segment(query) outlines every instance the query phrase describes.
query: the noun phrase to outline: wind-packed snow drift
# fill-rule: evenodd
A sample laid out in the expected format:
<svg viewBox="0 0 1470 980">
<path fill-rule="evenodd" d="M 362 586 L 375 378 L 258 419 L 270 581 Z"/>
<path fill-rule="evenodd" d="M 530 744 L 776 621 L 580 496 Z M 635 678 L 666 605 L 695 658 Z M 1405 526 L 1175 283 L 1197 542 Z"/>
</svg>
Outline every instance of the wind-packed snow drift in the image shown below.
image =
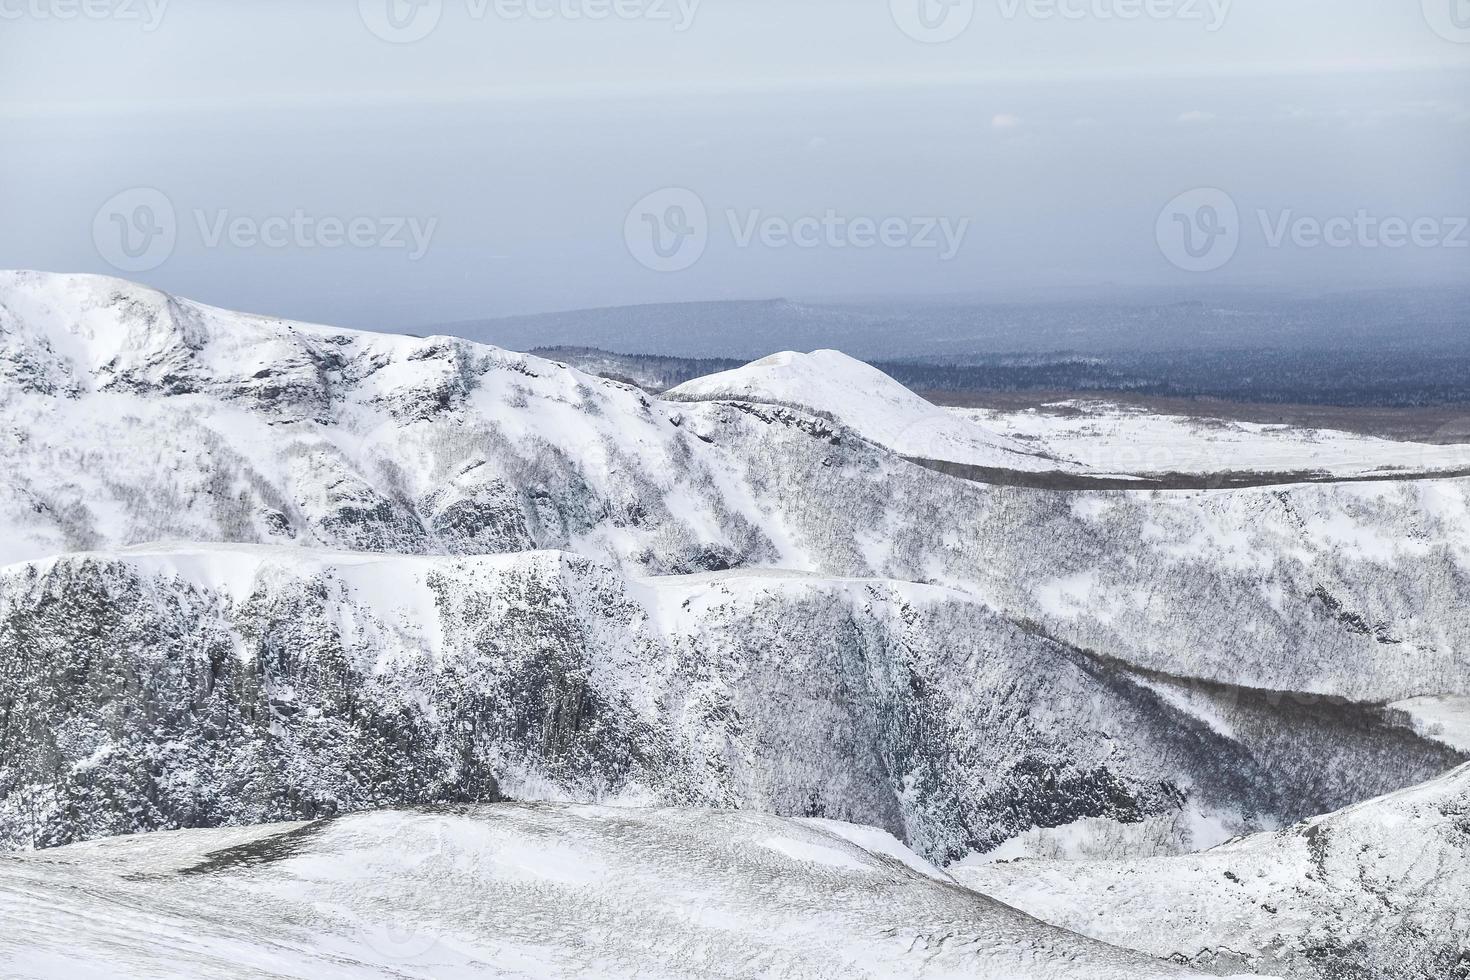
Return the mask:
<svg viewBox="0 0 1470 980">
<path fill-rule="evenodd" d="M 0 959 L 9 974 L 45 980 L 92 976 L 127 978 L 426 978 L 504 976 L 529 978 L 924 977 L 992 980 L 1166 980 L 1203 974 L 1067 933 L 961 887 L 880 831 L 834 823 L 693 810 L 630 810 L 544 804 L 458 807 L 366 814 L 315 823 L 147 835 L 0 859 Z"/>
</svg>

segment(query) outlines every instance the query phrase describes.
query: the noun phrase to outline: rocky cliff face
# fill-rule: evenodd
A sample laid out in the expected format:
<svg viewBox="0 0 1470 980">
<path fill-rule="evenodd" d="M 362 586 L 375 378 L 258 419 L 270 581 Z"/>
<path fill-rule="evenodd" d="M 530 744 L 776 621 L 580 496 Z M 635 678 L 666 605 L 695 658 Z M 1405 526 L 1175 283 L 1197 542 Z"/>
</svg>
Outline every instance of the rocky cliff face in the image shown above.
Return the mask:
<svg viewBox="0 0 1470 980">
<path fill-rule="evenodd" d="M 240 546 L 182 547 L 21 563 L 0 574 L 1 831 L 6 846 L 46 846 L 135 831 L 316 817 L 395 803 L 493 801 L 503 796 L 755 808 L 791 816 L 822 816 L 885 827 L 938 861 L 993 847 L 1024 830 L 1101 816 L 1127 825 L 1190 811 L 1238 828 L 1272 826 L 1434 775 L 1463 756 L 1392 724 L 1384 713 L 1346 704 L 1274 703 L 1257 692 L 1215 691 L 1217 727 L 1201 724 L 1166 683 L 1055 642 L 955 590 L 893 582 L 752 573 L 628 580 L 614 569 L 562 552 L 479 558 L 417 558 Z"/>
</svg>

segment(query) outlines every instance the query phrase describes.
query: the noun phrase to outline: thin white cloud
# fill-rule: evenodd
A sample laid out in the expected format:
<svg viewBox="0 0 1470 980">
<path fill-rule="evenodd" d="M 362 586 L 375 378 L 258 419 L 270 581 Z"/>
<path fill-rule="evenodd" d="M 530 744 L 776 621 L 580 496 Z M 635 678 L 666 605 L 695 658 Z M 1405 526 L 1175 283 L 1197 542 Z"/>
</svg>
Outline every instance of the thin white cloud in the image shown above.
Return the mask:
<svg viewBox="0 0 1470 980">
<path fill-rule="evenodd" d="M 1119 82 L 1140 79 L 1191 79 L 1438 70 L 1448 67 L 1443 61 L 1376 63 L 1338 62 L 1202 66 L 1187 70 L 1173 66 L 996 68 L 991 70 L 883 75 L 771 76 L 710 77 L 671 85 L 663 78 L 610 81 L 546 82 L 415 89 L 334 91 L 258 91 L 247 94 L 122 99 L 72 98 L 14 99 L 0 105 L 0 119 L 158 115 L 262 110 L 273 111 L 375 107 L 607 101 L 658 101 L 742 95 L 977 87 L 997 83 Z"/>
</svg>

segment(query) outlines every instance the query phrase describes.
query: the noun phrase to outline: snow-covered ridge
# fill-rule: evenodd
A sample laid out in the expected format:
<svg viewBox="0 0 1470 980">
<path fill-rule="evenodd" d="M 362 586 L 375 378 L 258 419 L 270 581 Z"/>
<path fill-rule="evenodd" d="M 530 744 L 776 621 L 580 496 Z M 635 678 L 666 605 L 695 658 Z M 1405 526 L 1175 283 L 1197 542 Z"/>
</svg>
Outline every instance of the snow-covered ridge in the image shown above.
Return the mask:
<svg viewBox="0 0 1470 980">
<path fill-rule="evenodd" d="M 0 861 L 0 953 L 7 975 L 45 980 L 91 975 L 160 978 L 417 978 L 504 974 L 530 978 L 799 976 L 845 978 L 915 976 L 999 980 L 1163 980 L 1203 974 L 1065 932 L 954 884 L 879 830 L 742 813 L 506 804 L 373 813 L 320 822 L 230 830 L 194 830 L 103 841 Z"/>
<path fill-rule="evenodd" d="M 212 383 L 230 383 L 268 398 L 271 384 L 250 384 L 267 380 L 281 389 L 309 383 L 332 355 L 331 347 L 370 341 L 379 350 L 406 352 L 419 345 L 413 338 L 370 334 L 226 311 L 179 298 L 140 285 L 99 276 L 0 271 L 0 333 L 4 338 L 4 363 L 15 380 L 35 389 L 79 391 L 155 388 L 178 394 Z"/>
<path fill-rule="evenodd" d="M 1465 945 L 1470 926 L 1470 766 L 1438 779 L 1270 834 L 1257 835 L 1196 854 L 1126 862 L 1029 861 L 951 868 L 960 881 L 1057 925 L 1113 943 L 1215 971 L 1251 969 L 1294 977 L 1368 977 L 1398 980 L 1435 980 L 1462 975 L 1470 961 Z"/>
<path fill-rule="evenodd" d="M 350 330 L 222 310 L 125 281 L 97 276 L 0 271 L 0 370 L 22 390 L 72 394 L 105 392 L 174 395 L 204 394 L 237 401 L 280 422 L 336 416 L 338 394 L 409 419 L 456 402 L 466 394 L 469 374 L 488 365 L 530 375 L 561 376 L 565 385 L 611 386 L 549 361 L 452 338 L 424 338 Z"/>
<path fill-rule="evenodd" d="M 683 411 L 652 402 L 631 388 L 581 374 L 556 363 L 449 338 L 426 339 L 338 330 L 220 311 L 116 280 L 95 277 L 0 273 L 0 366 L 10 381 L 0 392 L 0 523 L 9 527 L 0 544 L 0 563 L 59 552 L 168 539 L 256 541 L 410 553 L 490 553 L 578 545 L 620 557 L 632 542 L 608 525 L 663 519 L 680 527 L 664 540 L 685 557 L 650 567 L 651 571 L 727 566 L 734 552 L 775 554 L 749 523 L 748 502 L 721 500 L 706 462 L 689 460 Z"/>
</svg>

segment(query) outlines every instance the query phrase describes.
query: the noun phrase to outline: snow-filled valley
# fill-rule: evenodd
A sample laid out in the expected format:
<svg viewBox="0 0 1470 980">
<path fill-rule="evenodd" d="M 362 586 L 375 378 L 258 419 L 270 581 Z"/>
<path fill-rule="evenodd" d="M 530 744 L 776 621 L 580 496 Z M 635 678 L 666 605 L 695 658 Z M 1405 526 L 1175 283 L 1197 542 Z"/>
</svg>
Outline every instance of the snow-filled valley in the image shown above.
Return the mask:
<svg viewBox="0 0 1470 980">
<path fill-rule="evenodd" d="M 0 976 L 111 975 L 410 976 L 502 975 L 1135 977 L 1210 974 L 1441 978 L 1470 941 L 1470 884 L 1460 873 L 1401 870 L 1391 840 L 1440 848 L 1442 869 L 1465 857 L 1463 770 L 1470 753 L 1470 480 L 1443 475 L 1463 447 L 1395 447 L 1380 468 L 1416 477 L 1204 490 L 1049 489 L 955 478 L 913 459 L 1072 478 L 1149 472 L 1088 457 L 1085 432 L 1039 432 L 933 406 L 839 352 L 777 355 L 657 396 L 553 362 L 458 340 L 365 333 L 236 314 L 101 277 L 0 272 L 0 848 L 26 853 L 0 856 L 0 910 L 20 928 L 0 937 Z M 1184 951 L 1138 923 L 1213 902 L 1220 854 L 1267 870 L 1258 905 L 1292 910 L 1217 930 L 1200 910 Z M 1299 444 L 1349 447 L 1325 464 L 1285 436 L 1241 448 L 1229 466 L 1360 476 L 1378 446 L 1317 432 Z M 439 924 L 438 960 L 406 965 L 381 958 L 373 932 L 390 906 Z M 1133 419 L 1106 438 L 1134 439 L 1140 427 L 1175 424 Z"/>
</svg>

